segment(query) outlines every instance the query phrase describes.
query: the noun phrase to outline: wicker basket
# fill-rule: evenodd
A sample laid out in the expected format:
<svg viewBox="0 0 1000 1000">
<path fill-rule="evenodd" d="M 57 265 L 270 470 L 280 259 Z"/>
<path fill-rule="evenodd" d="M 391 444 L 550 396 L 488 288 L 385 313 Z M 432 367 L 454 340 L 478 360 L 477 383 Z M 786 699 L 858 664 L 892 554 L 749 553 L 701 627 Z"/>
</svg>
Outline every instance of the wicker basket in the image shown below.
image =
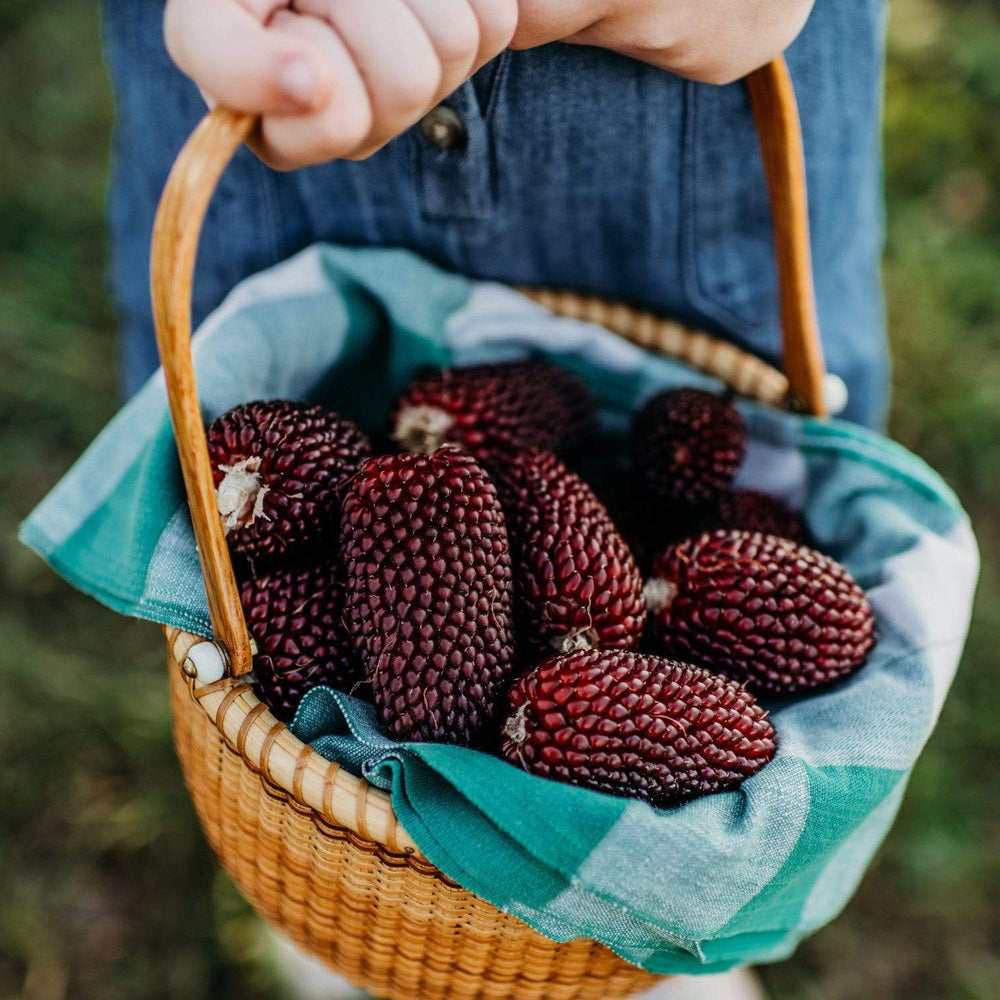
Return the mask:
<svg viewBox="0 0 1000 1000">
<path fill-rule="evenodd" d="M 252 666 L 252 650 L 217 509 L 190 349 L 190 297 L 198 235 L 212 192 L 231 155 L 255 125 L 253 118 L 217 108 L 200 125 L 178 158 L 161 199 L 152 247 L 152 290 L 157 333 L 179 453 L 200 556 L 215 639 L 227 667 L 224 679 L 198 687 L 188 650 L 202 639 L 173 629 L 165 629 L 176 749 L 201 823 L 222 864 L 259 913 L 297 943 L 355 983 L 380 996 L 395 998 L 518 998 L 622 998 L 652 985 L 656 979 L 590 939 L 557 944 L 450 881 L 427 861 L 395 817 L 388 795 L 319 756 L 276 720 L 241 678 Z M 556 313 L 594 321 L 649 349 L 681 358 L 749 398 L 823 414 L 823 364 L 815 316 L 801 138 L 794 96 L 784 60 L 780 58 L 747 78 L 772 201 L 784 342 L 784 373 L 725 342 L 630 308 L 572 294 L 535 290 L 526 292 Z"/>
</svg>

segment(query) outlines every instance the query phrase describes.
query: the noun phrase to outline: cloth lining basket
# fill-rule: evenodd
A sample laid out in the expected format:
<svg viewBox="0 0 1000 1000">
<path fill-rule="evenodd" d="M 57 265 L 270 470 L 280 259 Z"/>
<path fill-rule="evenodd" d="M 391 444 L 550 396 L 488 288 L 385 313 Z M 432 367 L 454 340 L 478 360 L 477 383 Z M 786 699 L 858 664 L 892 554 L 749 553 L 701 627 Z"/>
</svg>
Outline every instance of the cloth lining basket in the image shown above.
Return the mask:
<svg viewBox="0 0 1000 1000">
<path fill-rule="evenodd" d="M 657 978 L 621 959 L 603 945 L 583 939 L 557 944 L 453 883 L 427 862 L 395 816 L 388 795 L 311 751 L 274 718 L 241 678 L 252 666 L 252 652 L 217 511 L 191 357 L 190 297 L 198 235 L 212 192 L 231 155 L 256 125 L 253 118 L 217 108 L 206 117 L 179 156 L 161 199 L 153 240 L 152 290 L 158 340 L 179 453 L 207 591 L 215 641 L 229 667 L 224 680 L 196 688 L 186 669 L 188 649 L 202 639 L 175 629 L 165 629 L 176 748 L 199 818 L 220 861 L 257 910 L 290 938 L 359 985 L 380 996 L 396 998 L 610 998 L 627 996 L 652 985 Z M 772 203 L 784 348 L 783 372 L 723 341 L 619 304 L 545 289 L 524 291 L 555 313 L 596 322 L 644 347 L 682 359 L 748 398 L 824 415 L 823 370 L 812 282 L 801 135 L 788 69 L 781 57 L 747 78 Z"/>
</svg>

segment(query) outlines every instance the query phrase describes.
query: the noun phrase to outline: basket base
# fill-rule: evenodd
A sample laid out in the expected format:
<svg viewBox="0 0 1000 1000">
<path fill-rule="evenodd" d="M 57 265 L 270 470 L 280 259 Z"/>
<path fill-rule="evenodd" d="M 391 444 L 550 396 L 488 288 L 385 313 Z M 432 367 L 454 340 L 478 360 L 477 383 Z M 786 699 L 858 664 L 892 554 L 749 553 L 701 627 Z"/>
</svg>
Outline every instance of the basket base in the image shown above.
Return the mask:
<svg viewBox="0 0 1000 1000">
<path fill-rule="evenodd" d="M 659 979 L 623 961 L 603 945 L 584 939 L 558 944 L 449 881 L 425 860 L 394 853 L 347 830 L 329 824 L 286 792 L 263 779 L 225 739 L 190 691 L 173 655 L 167 653 L 176 750 L 202 826 L 220 862 L 256 911 L 296 944 L 360 987 L 389 1000 L 612 1000 L 651 988 Z"/>
</svg>

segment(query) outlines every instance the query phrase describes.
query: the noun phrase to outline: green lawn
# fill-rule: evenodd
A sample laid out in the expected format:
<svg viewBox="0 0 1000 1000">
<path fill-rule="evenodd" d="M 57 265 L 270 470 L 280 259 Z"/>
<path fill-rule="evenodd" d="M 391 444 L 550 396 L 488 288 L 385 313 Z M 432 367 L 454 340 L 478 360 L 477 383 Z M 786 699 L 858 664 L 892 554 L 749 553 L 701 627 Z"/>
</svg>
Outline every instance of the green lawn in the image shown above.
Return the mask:
<svg viewBox="0 0 1000 1000">
<path fill-rule="evenodd" d="M 193 818 L 171 751 L 160 641 L 153 627 L 120 619 L 66 587 L 14 540 L 15 526 L 114 412 L 113 317 L 104 288 L 103 200 L 111 106 L 99 54 L 95 3 L 7 1 L 0 9 L 0 545 L 0 996 L 34 998 L 274 997 L 280 995 L 262 951 L 258 925 L 212 859 Z M 937 732 L 916 771 L 897 825 L 845 915 L 764 976 L 778 998 L 993 998 L 1000 982 L 996 891 L 1000 884 L 1000 784 L 992 758 L 1000 739 L 994 692 L 1000 677 L 1000 202 L 1000 17 L 995 3 L 895 0 L 886 114 L 889 243 L 885 272 L 895 353 L 894 436 L 929 460 L 955 486 L 977 524 L 985 568 L 967 655 Z"/>
</svg>

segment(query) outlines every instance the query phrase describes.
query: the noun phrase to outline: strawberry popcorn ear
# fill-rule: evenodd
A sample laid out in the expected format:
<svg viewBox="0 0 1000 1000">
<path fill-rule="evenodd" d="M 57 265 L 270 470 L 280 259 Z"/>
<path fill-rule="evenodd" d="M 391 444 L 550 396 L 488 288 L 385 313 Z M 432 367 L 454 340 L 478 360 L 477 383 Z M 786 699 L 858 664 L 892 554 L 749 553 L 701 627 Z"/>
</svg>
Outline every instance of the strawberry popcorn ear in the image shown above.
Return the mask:
<svg viewBox="0 0 1000 1000">
<path fill-rule="evenodd" d="M 471 455 L 449 446 L 429 455 L 406 453 L 367 460 L 350 483 L 343 502 L 341 545 L 346 577 L 345 621 L 373 691 L 378 715 L 386 733 L 396 739 L 468 744 L 492 722 L 514 669 L 513 582 L 508 535 L 496 488 Z"/>
<path fill-rule="evenodd" d="M 875 641 L 874 616 L 866 596 L 845 567 L 820 552 L 785 538 L 751 532 L 718 530 L 701 534 L 673 545 L 656 560 L 647 588 L 653 637 L 661 652 L 698 663 L 746 681 L 749 686 L 779 693 L 807 691 L 845 678 L 862 667 Z M 656 587 L 662 587 L 663 600 L 652 601 Z"/>
<path fill-rule="evenodd" d="M 604 507 L 587 483 L 553 454 L 530 448 L 512 455 L 499 452 L 490 458 L 489 467 L 500 494 L 512 543 L 516 575 L 518 637 L 522 653 L 530 652 L 540 659 L 558 652 L 596 647 L 630 649 L 639 645 L 646 619 L 642 580 L 633 555 Z"/>
<path fill-rule="evenodd" d="M 349 634 L 343 622 L 344 596 L 343 574 L 337 556 L 329 555 L 314 562 L 257 573 L 248 570 L 241 582 L 240 593 L 248 628 L 256 644 L 254 683 L 261 697 L 280 721 L 290 722 L 304 693 L 317 685 L 327 685 L 351 693 L 363 676 Z"/>
<path fill-rule="evenodd" d="M 481 458 L 493 449 L 513 450 L 533 446 L 558 451 L 580 446 L 590 434 L 594 420 L 593 408 L 587 389 L 578 378 L 543 361 L 522 361 L 446 369 L 417 378 L 395 405 L 391 435 L 404 450 L 429 453 L 446 443 L 456 444 Z"/>
<path fill-rule="evenodd" d="M 335 536 L 339 526 L 339 485 L 355 472 L 362 459 L 372 452 L 368 439 L 353 422 L 317 404 L 281 400 L 249 403 L 233 408 L 213 421 L 207 432 L 209 454 L 216 488 L 217 503 L 230 550 L 251 559 L 268 559 L 301 552 L 324 537 Z"/>
<path fill-rule="evenodd" d="M 655 498 L 664 502 L 682 502 L 694 505 L 714 500 L 729 488 L 744 456 L 746 437 L 742 419 L 735 408 L 719 396 L 694 388 L 665 390 L 647 401 L 635 416 L 632 431 L 632 461 L 637 477 Z"/>
<path fill-rule="evenodd" d="M 653 656 L 621 650 L 592 650 L 556 656 L 520 678 L 510 690 L 508 712 L 501 725 L 501 755 L 509 762 L 535 774 L 614 795 L 640 798 L 657 807 L 673 806 L 702 795 L 733 789 L 771 760 L 776 750 L 776 733 L 764 710 L 741 684 L 710 671 Z"/>
</svg>

